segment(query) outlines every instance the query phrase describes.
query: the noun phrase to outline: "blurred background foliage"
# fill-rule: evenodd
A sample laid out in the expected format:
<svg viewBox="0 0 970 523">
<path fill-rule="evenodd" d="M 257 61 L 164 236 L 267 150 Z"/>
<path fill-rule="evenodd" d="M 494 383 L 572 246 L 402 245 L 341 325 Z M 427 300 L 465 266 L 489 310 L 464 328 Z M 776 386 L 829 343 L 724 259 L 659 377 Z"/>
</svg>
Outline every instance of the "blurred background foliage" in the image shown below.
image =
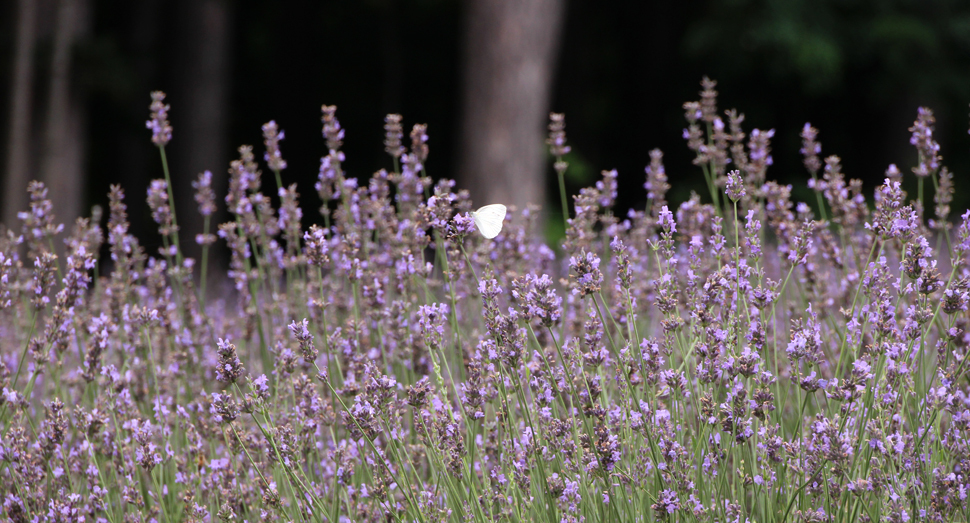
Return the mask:
<svg viewBox="0 0 970 523">
<path fill-rule="evenodd" d="M 641 175 L 649 147 L 662 148 L 675 202 L 686 198 L 692 189 L 703 195 L 701 177 L 678 131 L 685 127 L 681 102 L 698 99 L 698 80 L 703 74 L 718 81 L 720 108 L 736 108 L 746 115 L 745 128 L 776 129 L 769 178 L 793 184 L 796 198 L 811 202 L 801 161 L 799 132 L 806 121 L 818 127 L 824 155 L 840 155 L 846 176 L 864 180 L 868 191 L 881 182 L 887 165 L 895 163 L 907 174 L 917 158 L 908 138 L 918 105 L 934 109 L 944 163 L 957 173 L 957 210 L 970 204 L 961 181 L 970 169 L 967 105 L 970 100 L 970 3 L 954 1 L 890 1 L 734 0 L 716 2 L 670 2 L 636 6 L 619 3 L 610 8 L 598 3 L 571 4 L 557 83 L 556 109 L 566 111 L 573 148 L 597 168 L 618 167 L 633 189 L 632 175 Z M 621 192 L 623 205 L 636 205 L 642 191 Z"/>
<path fill-rule="evenodd" d="M 281 150 L 289 164 L 283 181 L 298 183 L 306 211 L 317 207 L 313 185 L 325 146 L 320 134 L 319 105 L 336 104 L 345 131 L 346 170 L 360 178 L 392 165 L 383 150 L 383 116 L 389 112 L 403 113 L 406 132 L 413 123 L 429 123 L 431 154 L 426 168 L 433 177 L 460 177 L 463 129 L 478 122 L 463 122 L 463 83 L 474 76 L 463 69 L 469 58 L 466 34 L 473 5 L 488 10 L 490 0 L 397 0 L 260 2 L 255 0 L 19 0 L 0 7 L 0 72 L 0 100 L 12 100 L 20 5 L 35 3 L 36 12 L 30 157 L 45 156 L 44 125 L 58 125 L 46 116 L 59 27 L 53 17 L 64 1 L 80 5 L 79 31 L 71 43 L 71 99 L 83 109 L 80 163 L 85 182 L 79 195 L 82 208 L 105 203 L 109 183 L 124 184 L 136 232 L 143 234 L 152 227 L 143 196 L 149 180 L 162 172 L 144 123 L 148 116 L 149 90 L 169 92 L 174 137 L 169 149 L 181 189 L 204 168 L 223 177 L 238 145 L 253 144 L 262 157 L 260 125 L 273 119 L 286 131 Z M 542 112 L 565 112 L 571 153 L 567 182 L 571 193 L 595 181 L 600 170 L 616 168 L 620 174 L 620 210 L 643 205 L 644 170 L 650 149 L 662 148 L 675 204 L 703 188 L 703 178 L 682 138 L 684 101 L 697 100 L 702 75 L 718 81 L 720 109 L 735 108 L 746 115 L 745 130 L 776 128 L 769 178 L 794 184 L 796 199 L 812 203 L 801 163 L 799 130 L 806 121 L 818 127 L 824 155 L 839 154 L 847 177 L 863 179 L 869 196 L 891 162 L 907 174 L 917 158 L 908 133 L 920 105 L 934 109 L 943 163 L 956 173 L 955 213 L 970 205 L 970 138 L 967 134 L 970 97 L 970 2 L 951 0 L 742 0 L 663 2 L 604 2 L 589 0 L 546 0 L 562 10 L 554 49 L 549 100 Z M 189 112 L 209 109 L 209 103 L 189 102 L 197 77 L 213 71 L 211 66 L 186 67 L 214 37 L 220 52 L 213 92 L 222 106 L 214 154 L 200 160 L 189 153 L 210 131 L 192 132 Z M 548 213 L 559 214 L 558 188 L 548 160 L 542 173 Z M 15 104 L 0 104 L 4 136 L 0 156 L 9 159 Z M 28 169 L 34 179 L 43 162 L 36 158 Z"/>
</svg>

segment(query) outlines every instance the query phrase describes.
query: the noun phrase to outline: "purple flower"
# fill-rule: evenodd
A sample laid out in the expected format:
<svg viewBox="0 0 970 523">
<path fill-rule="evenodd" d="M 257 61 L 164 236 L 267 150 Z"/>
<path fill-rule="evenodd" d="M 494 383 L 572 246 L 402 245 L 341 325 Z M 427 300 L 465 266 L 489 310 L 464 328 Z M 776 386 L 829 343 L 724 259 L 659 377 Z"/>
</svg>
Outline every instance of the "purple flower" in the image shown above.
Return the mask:
<svg viewBox="0 0 970 523">
<path fill-rule="evenodd" d="M 329 244 L 326 237 L 326 230 L 316 225 L 312 225 L 308 231 L 304 234 L 305 254 L 309 263 L 316 266 L 321 267 L 329 263 Z"/>
<path fill-rule="evenodd" d="M 918 117 L 914 124 L 909 130 L 912 134 L 910 143 L 916 147 L 919 154 L 919 164 L 912 170 L 917 177 L 926 177 L 931 175 L 939 169 L 941 159 L 939 155 L 940 146 L 933 138 L 935 118 L 931 109 L 922 106 L 918 110 Z"/>
<path fill-rule="evenodd" d="M 321 208 L 321 213 L 325 215 L 329 215 L 330 211 L 326 204 L 331 200 L 340 198 L 341 194 L 340 190 L 341 186 L 339 172 L 339 157 L 336 153 L 322 157 L 319 170 L 318 180 L 314 186 L 325 206 Z"/>
<path fill-rule="evenodd" d="M 600 195 L 599 204 L 601 208 L 608 209 L 612 207 L 618 195 L 618 183 L 617 185 L 618 172 L 615 169 L 607 171 L 602 171 L 602 180 L 596 182 L 596 188 Z"/>
<path fill-rule="evenodd" d="M 460 243 L 467 235 L 472 234 L 475 230 L 474 220 L 469 213 L 460 213 L 455 215 L 453 219 L 448 224 L 445 234 L 446 239 L 453 242 Z"/>
<path fill-rule="evenodd" d="M 655 213 L 667 202 L 664 199 L 667 192 L 670 188 L 664 166 L 662 162 L 663 154 L 659 149 L 652 149 L 649 154 L 652 162 L 645 169 L 647 177 L 644 187 L 647 191 L 647 198 L 653 201 L 653 207 Z"/>
<path fill-rule="evenodd" d="M 48 190 L 43 182 L 33 181 L 28 184 L 28 192 L 30 196 L 29 212 L 18 212 L 17 216 L 23 223 L 23 233 L 29 243 L 31 252 L 35 255 L 39 254 L 40 246 L 49 239 L 63 231 L 64 225 L 55 223 L 52 201 L 47 198 Z"/>
<path fill-rule="evenodd" d="M 571 257 L 569 266 L 571 275 L 572 285 L 572 293 L 581 297 L 584 297 L 594 293 L 599 292 L 603 277 L 599 269 L 600 262 L 600 258 L 591 252 L 586 252 L 584 248 L 579 255 Z"/>
<path fill-rule="evenodd" d="M 775 132 L 773 129 L 765 131 L 757 129 L 753 129 L 750 135 L 748 161 L 744 166 L 747 181 L 755 186 L 760 186 L 765 180 L 767 168 L 773 164 L 773 159 L 770 153 L 769 143 Z"/>
<path fill-rule="evenodd" d="M 337 107 L 334 105 L 323 105 L 321 109 L 322 113 L 323 131 L 323 135 L 326 140 L 328 148 L 333 152 L 339 151 L 344 137 L 344 131 L 335 115 Z"/>
<path fill-rule="evenodd" d="M 418 326 L 424 338 L 426 345 L 433 350 L 440 348 L 444 337 L 444 324 L 448 317 L 449 311 L 448 305 L 441 303 L 432 303 L 434 304 L 421 306 L 418 310 Z"/>
<path fill-rule="evenodd" d="M 651 505 L 651 507 L 661 518 L 665 518 L 673 513 L 680 508 L 680 504 L 677 493 L 674 490 L 666 489 L 661 491 L 656 502 Z"/>
<path fill-rule="evenodd" d="M 238 417 L 239 413 L 239 408 L 232 395 L 228 393 L 213 393 L 211 396 L 211 404 L 209 412 L 213 416 L 213 420 L 217 423 L 224 424 L 230 423 Z"/>
<path fill-rule="evenodd" d="M 730 172 L 728 175 L 727 183 L 725 187 L 725 192 L 732 201 L 736 202 L 743 197 L 746 193 L 743 180 L 741 178 L 740 171 L 735 170 Z"/>
<path fill-rule="evenodd" d="M 282 157 L 279 147 L 279 141 L 283 140 L 285 136 L 283 131 L 278 129 L 276 122 L 271 120 L 271 121 L 263 125 L 261 129 L 263 134 L 266 151 L 264 154 L 264 159 L 272 170 L 277 172 L 281 171 L 287 167 L 287 163 Z"/>
<path fill-rule="evenodd" d="M 244 372 L 243 366 L 236 353 L 236 347 L 227 339 L 220 338 L 217 342 L 219 358 L 219 363 L 217 369 L 217 379 L 222 382 L 229 383 L 235 383 Z"/>
<path fill-rule="evenodd" d="M 152 217 L 159 226 L 159 232 L 164 236 L 170 236 L 178 230 L 174 223 L 174 217 L 169 203 L 168 192 L 168 185 L 166 181 L 161 179 L 156 179 L 151 181 L 147 193 L 147 202 L 152 212 Z"/>
<path fill-rule="evenodd" d="M 288 327 L 295 339 L 299 342 L 301 351 L 304 359 L 308 362 L 314 362 L 318 354 L 318 350 L 314 346 L 313 340 L 314 336 L 310 332 L 308 327 L 309 321 L 305 318 L 300 322 L 293 321 Z"/>
<path fill-rule="evenodd" d="M 751 259 L 757 262 L 761 257 L 762 253 L 761 248 L 761 240 L 760 233 L 762 226 L 761 221 L 757 219 L 755 209 L 750 209 L 746 217 L 745 232 L 745 245 L 748 250 L 748 254 Z"/>
<path fill-rule="evenodd" d="M 165 93 L 161 91 L 153 91 L 151 94 L 152 102 L 150 106 L 151 114 L 151 119 L 146 122 L 146 128 L 152 130 L 152 142 L 159 147 L 164 147 L 172 139 L 172 128 L 167 118 L 167 113 L 171 106 L 164 103 Z"/>
<path fill-rule="evenodd" d="M 786 351 L 792 362 L 796 362 L 804 358 L 811 362 L 818 362 L 822 356 L 821 351 L 822 339 L 819 325 L 817 319 L 817 315 L 812 309 L 811 303 L 807 308 L 808 320 L 804 325 L 798 320 L 792 320 L 792 325 L 791 340 L 788 344 Z"/>
<path fill-rule="evenodd" d="M 661 210 L 659 215 L 658 224 L 664 231 L 669 233 L 673 233 L 677 232 L 676 223 L 674 220 L 673 214 L 668 210 L 667 206 L 663 206 Z"/>
<path fill-rule="evenodd" d="M 522 304 L 523 318 L 527 320 L 538 319 L 545 326 L 552 326 L 560 321 L 562 309 L 562 301 L 553 288 L 553 281 L 547 274 L 537 277 L 533 274 L 528 274 L 523 278 L 514 280 L 512 286 L 512 297 Z"/>
<path fill-rule="evenodd" d="M 807 170 L 814 175 L 821 169 L 821 163 L 818 156 L 821 154 L 821 144 L 816 141 L 818 130 L 812 127 L 810 123 L 805 123 L 801 135 L 803 145 L 799 152 L 804 156 L 804 164 Z"/>
<path fill-rule="evenodd" d="M 207 170 L 198 176 L 197 180 L 192 182 L 193 189 L 196 189 L 195 200 L 199 207 L 199 212 L 204 216 L 210 216 L 216 211 L 215 198 L 215 194 L 212 187 L 212 173 Z"/>
<path fill-rule="evenodd" d="M 298 200 L 299 195 L 296 190 L 297 185 L 295 183 L 287 187 L 282 187 L 278 189 L 278 195 L 280 198 L 279 216 L 277 222 L 277 226 L 281 231 L 285 231 L 287 241 L 293 243 L 289 248 L 296 250 L 302 226 L 301 221 L 303 217 L 303 212 L 299 205 Z"/>
</svg>

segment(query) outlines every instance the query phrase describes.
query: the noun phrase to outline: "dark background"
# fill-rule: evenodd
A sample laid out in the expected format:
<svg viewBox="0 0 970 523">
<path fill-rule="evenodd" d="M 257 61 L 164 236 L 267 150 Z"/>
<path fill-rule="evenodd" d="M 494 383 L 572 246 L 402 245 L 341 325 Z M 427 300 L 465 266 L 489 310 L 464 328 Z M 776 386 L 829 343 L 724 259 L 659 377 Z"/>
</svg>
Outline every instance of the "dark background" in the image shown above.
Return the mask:
<svg viewBox="0 0 970 523">
<path fill-rule="evenodd" d="M 702 176 L 682 138 L 684 101 L 697 100 L 703 74 L 718 81 L 719 109 L 736 108 L 746 115 L 745 130 L 776 128 L 769 178 L 794 184 L 796 199 L 812 203 L 799 153 L 801 125 L 809 121 L 818 128 L 824 155 L 839 154 L 847 177 L 863 179 L 868 199 L 891 162 L 907 175 L 917 159 L 908 131 L 921 104 L 934 109 L 943 162 L 955 173 L 957 192 L 953 215 L 970 204 L 968 109 L 970 94 L 970 3 L 957 1 L 847 0 L 616 2 L 568 0 L 554 67 L 550 110 L 565 112 L 570 145 L 569 191 L 593 183 L 602 168 L 620 170 L 620 208 L 642 205 L 644 172 L 652 147 L 663 149 L 674 202 L 683 201 L 693 189 L 704 195 Z M 383 116 L 390 112 L 403 113 L 406 130 L 415 122 L 428 122 L 431 153 L 427 166 L 430 175 L 455 177 L 460 158 L 463 40 L 467 4 L 443 0 L 337 2 L 237 0 L 225 4 L 229 24 L 226 137 L 220 161 L 208 168 L 223 177 L 238 144 L 252 144 L 262 159 L 260 125 L 273 118 L 286 133 L 281 150 L 290 167 L 282 174 L 285 183 L 298 182 L 307 221 L 313 220 L 318 202 L 313 186 L 325 147 L 321 134 L 320 104 L 336 104 L 345 133 L 346 170 L 360 178 L 392 165 L 383 150 Z M 149 179 L 162 176 L 158 157 L 146 128 L 150 90 L 167 90 L 175 136 L 168 150 L 175 165 L 192 144 L 181 140 L 182 97 L 190 81 L 179 59 L 185 56 L 185 2 L 92 0 L 85 34 L 73 44 L 71 74 L 74 91 L 85 112 L 83 208 L 105 203 L 109 183 L 122 183 L 129 194 L 129 211 L 139 236 L 151 235 L 144 193 Z M 17 1 L 0 6 L 0 79 L 12 77 Z M 53 32 L 40 29 L 35 50 L 35 116 L 41 120 Z M 0 81 L 0 124 L 8 144 L 11 85 Z M 548 211 L 558 213 L 558 191 L 550 162 L 546 170 Z M 41 2 L 39 17 L 52 10 L 56 0 Z M 177 184 L 185 184 L 194 173 L 174 173 Z M 908 175 L 911 195 L 916 183 Z"/>
</svg>

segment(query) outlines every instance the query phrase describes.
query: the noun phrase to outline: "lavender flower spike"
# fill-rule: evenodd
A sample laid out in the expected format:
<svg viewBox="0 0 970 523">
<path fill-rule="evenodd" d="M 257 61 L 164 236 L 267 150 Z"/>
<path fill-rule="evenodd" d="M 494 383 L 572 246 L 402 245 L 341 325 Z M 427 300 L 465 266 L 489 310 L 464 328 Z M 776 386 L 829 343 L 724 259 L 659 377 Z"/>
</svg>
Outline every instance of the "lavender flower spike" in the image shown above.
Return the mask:
<svg viewBox="0 0 970 523">
<path fill-rule="evenodd" d="M 146 128 L 152 130 L 152 142 L 159 147 L 164 147 L 172 139 L 172 128 L 168 120 L 167 116 L 170 106 L 164 103 L 165 93 L 161 91 L 155 91 L 151 93 L 152 102 L 150 105 L 151 115 L 151 119 L 146 122 Z"/>
<path fill-rule="evenodd" d="M 729 173 L 727 183 L 725 187 L 725 192 L 732 201 L 736 202 L 742 198 L 745 194 L 745 187 L 739 171 L 736 170 Z"/>
<path fill-rule="evenodd" d="M 282 157 L 279 146 L 279 142 L 284 139 L 284 132 L 278 128 L 276 121 L 271 121 L 263 125 L 262 129 L 266 151 L 264 155 L 264 159 L 273 171 L 278 172 L 286 169 L 287 163 Z"/>
</svg>

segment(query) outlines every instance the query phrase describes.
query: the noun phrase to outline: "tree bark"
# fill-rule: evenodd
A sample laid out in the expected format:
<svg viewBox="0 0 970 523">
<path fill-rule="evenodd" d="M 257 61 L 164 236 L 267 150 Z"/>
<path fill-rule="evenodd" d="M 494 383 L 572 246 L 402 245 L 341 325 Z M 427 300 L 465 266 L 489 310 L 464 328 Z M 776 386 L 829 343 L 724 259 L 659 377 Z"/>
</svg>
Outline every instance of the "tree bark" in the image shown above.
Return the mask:
<svg viewBox="0 0 970 523">
<path fill-rule="evenodd" d="M 18 231 L 17 213 L 26 209 L 28 199 L 26 191 L 30 176 L 31 121 L 34 66 L 34 52 L 36 37 L 37 0 L 19 0 L 17 10 L 15 55 L 11 80 L 11 93 L 7 142 L 7 153 L 5 174 L 3 186 L 4 191 L 2 221 L 7 227 Z"/>
<path fill-rule="evenodd" d="M 150 140 L 152 133 L 145 128 L 145 122 L 148 118 L 149 94 L 152 90 L 169 90 L 169 85 L 162 82 L 161 61 L 157 57 L 163 30 L 164 4 L 163 0 L 140 0 L 133 3 L 130 23 L 125 34 L 124 44 L 130 51 L 135 80 L 134 94 L 132 100 L 126 100 L 127 113 L 124 126 L 112 138 L 118 145 L 116 171 L 122 175 L 112 182 L 121 184 L 129 210 L 130 231 L 141 239 L 148 238 L 147 233 L 158 228 L 148 213 L 144 212 L 146 194 L 150 179 L 158 176 L 161 171 L 159 153 Z M 106 190 L 97 196 L 104 198 Z"/>
<path fill-rule="evenodd" d="M 173 187 L 180 227 L 180 240 L 185 254 L 200 261 L 201 248 L 195 242 L 196 235 L 202 232 L 203 221 L 195 203 L 192 182 L 201 171 L 210 170 L 213 174 L 213 186 L 217 195 L 224 195 L 227 188 L 227 170 L 231 153 L 228 136 L 228 106 L 230 71 L 231 16 L 229 4 L 226 0 L 188 0 L 179 3 L 176 22 L 180 45 L 176 49 L 177 74 L 171 100 L 174 131 L 171 147 Z M 211 220 L 210 233 L 222 221 L 217 214 Z M 209 256 L 219 256 L 215 249 Z M 217 204 L 222 204 L 221 198 L 217 198 Z"/>
<path fill-rule="evenodd" d="M 545 204 L 544 128 L 549 108 L 550 91 L 564 13 L 564 0 L 472 0 L 467 5 L 466 16 L 461 164 L 459 174 L 462 185 L 470 190 L 476 205 L 502 203 L 522 208 L 529 203 Z"/>
<path fill-rule="evenodd" d="M 75 219 L 84 213 L 82 207 L 85 201 L 85 142 L 86 112 L 82 93 L 72 80 L 71 69 L 73 51 L 76 43 L 87 32 L 89 23 L 89 0 L 60 0 L 57 7 L 54 33 L 42 162 L 42 179 L 50 190 L 49 195 L 54 207 L 57 220 L 65 224 L 66 231 L 71 231 Z"/>
</svg>

